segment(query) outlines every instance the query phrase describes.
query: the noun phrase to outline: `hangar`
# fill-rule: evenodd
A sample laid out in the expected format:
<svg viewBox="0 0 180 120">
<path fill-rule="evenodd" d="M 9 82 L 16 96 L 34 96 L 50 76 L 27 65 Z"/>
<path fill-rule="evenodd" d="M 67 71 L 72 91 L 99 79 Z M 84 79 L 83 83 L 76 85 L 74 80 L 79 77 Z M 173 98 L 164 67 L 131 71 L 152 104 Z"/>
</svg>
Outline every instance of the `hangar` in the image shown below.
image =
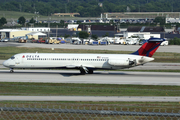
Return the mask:
<svg viewBox="0 0 180 120">
<path fill-rule="evenodd" d="M 32 31 L 23 30 L 13 29 L 1 29 L 0 32 L 0 39 L 7 38 L 12 39 L 16 37 L 24 36 Z"/>
</svg>

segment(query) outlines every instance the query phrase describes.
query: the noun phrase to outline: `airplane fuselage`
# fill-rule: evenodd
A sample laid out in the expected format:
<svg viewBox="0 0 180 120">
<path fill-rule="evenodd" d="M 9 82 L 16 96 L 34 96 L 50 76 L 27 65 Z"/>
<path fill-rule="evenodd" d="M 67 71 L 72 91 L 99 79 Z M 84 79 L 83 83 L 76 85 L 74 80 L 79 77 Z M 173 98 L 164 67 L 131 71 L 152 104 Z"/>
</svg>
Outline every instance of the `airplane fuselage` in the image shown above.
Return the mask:
<svg viewBox="0 0 180 120">
<path fill-rule="evenodd" d="M 37 68 L 41 69 L 50 68 L 48 69 L 57 68 L 69 68 L 78 69 L 83 66 L 89 69 L 121 69 L 133 67 L 137 65 L 143 64 L 150 61 L 154 60 L 154 59 L 149 57 L 136 55 L 126 54 L 67 54 L 61 53 L 63 54 L 57 53 L 20 53 L 22 54 L 17 54 L 12 57 L 3 63 L 4 66 L 11 68 Z M 134 61 L 134 63 L 131 62 Z"/>
<path fill-rule="evenodd" d="M 36 69 L 34 68 L 43 69 L 51 69 L 55 68 L 56 69 L 60 68 L 71 69 L 79 69 L 82 74 L 88 73 L 91 74 L 93 73 L 93 70 L 100 69 L 121 69 L 133 67 L 139 65 L 141 65 L 154 60 L 154 58 L 152 58 L 152 56 L 158 48 L 163 41 L 165 41 L 165 39 L 159 38 L 150 38 L 147 42 L 142 45 L 138 50 L 133 53 L 129 54 L 77 54 L 57 53 L 23 53 L 17 54 L 13 56 L 9 59 L 4 62 L 3 63 L 4 66 L 10 68 L 10 72 L 13 72 L 14 67 L 15 68 L 25 68 L 23 69 L 29 68 Z"/>
</svg>

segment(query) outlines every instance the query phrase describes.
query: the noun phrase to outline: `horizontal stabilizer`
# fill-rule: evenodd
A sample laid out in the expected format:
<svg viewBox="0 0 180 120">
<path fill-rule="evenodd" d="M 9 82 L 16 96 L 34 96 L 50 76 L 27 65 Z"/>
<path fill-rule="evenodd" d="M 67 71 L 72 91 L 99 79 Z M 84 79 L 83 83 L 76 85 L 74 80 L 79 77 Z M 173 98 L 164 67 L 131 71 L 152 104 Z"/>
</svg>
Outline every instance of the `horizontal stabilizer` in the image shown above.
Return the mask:
<svg viewBox="0 0 180 120">
<path fill-rule="evenodd" d="M 148 41 L 148 43 L 155 42 L 162 42 L 166 40 L 162 38 L 150 38 Z"/>
</svg>

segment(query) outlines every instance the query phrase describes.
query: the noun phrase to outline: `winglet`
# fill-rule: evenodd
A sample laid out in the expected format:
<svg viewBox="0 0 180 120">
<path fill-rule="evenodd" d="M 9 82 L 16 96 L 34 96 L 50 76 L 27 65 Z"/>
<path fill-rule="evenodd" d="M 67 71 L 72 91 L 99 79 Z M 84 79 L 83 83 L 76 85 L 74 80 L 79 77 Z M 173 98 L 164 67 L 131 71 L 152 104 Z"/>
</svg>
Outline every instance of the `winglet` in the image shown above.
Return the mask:
<svg viewBox="0 0 180 120">
<path fill-rule="evenodd" d="M 140 48 L 135 52 L 131 54 L 144 56 L 150 57 L 154 56 L 153 55 L 156 51 L 162 42 L 166 40 L 162 38 L 150 38 L 147 42 L 142 45 L 141 48 Z"/>
</svg>

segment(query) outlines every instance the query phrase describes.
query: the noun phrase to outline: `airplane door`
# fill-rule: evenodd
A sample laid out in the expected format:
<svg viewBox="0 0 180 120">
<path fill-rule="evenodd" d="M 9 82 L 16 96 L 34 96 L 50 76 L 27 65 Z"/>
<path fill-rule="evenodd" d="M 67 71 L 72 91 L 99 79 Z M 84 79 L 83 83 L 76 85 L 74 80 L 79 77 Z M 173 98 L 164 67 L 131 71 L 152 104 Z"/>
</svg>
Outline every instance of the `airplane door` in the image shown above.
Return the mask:
<svg viewBox="0 0 180 120">
<path fill-rule="evenodd" d="M 15 57 L 15 64 L 20 64 L 20 61 L 18 57 L 19 56 Z"/>
</svg>

